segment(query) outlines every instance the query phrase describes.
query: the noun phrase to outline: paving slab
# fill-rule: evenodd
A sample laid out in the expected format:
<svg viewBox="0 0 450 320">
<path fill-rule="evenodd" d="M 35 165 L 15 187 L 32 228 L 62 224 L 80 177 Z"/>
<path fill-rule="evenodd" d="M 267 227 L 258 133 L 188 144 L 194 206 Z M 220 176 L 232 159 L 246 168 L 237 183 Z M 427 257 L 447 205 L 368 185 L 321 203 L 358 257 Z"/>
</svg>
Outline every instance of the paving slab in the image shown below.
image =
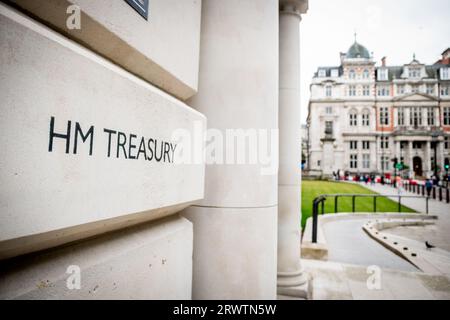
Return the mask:
<svg viewBox="0 0 450 320">
<path fill-rule="evenodd" d="M 328 250 L 328 260 L 338 262 L 367 266 L 372 265 L 376 265 L 382 268 L 386 268 L 407 271 L 419 271 L 415 266 L 384 247 L 384 246 L 369 237 L 362 228 L 371 219 L 360 219 L 358 220 L 338 220 L 333 222 L 329 222 L 323 226 L 325 236 L 327 240 Z"/>
<path fill-rule="evenodd" d="M 312 291 L 312 299 L 317 300 L 387 300 L 398 299 L 413 300 L 417 299 L 424 300 L 450 299 L 450 277 L 441 275 L 432 275 L 423 273 L 402 271 L 383 268 L 379 268 L 379 287 L 368 287 L 368 278 L 374 275 L 366 266 L 354 265 L 335 262 L 304 259 L 302 263 L 305 269 L 311 275 Z"/>
<path fill-rule="evenodd" d="M 387 232 L 422 242 L 428 241 L 437 247 L 450 252 L 450 204 L 441 201 L 430 199 L 429 202 L 429 214 L 435 215 L 438 217 L 435 226 L 420 227 L 416 228 L 410 227 L 400 227 L 391 229 Z M 419 212 L 425 213 L 425 200 L 417 198 L 402 198 L 402 204 Z M 394 195 L 398 194 L 398 190 L 390 186 L 378 184 L 373 185 L 360 183 L 360 185 L 381 194 L 390 194 Z M 416 195 L 416 194 L 402 190 L 400 194 L 407 195 Z M 391 200 L 397 201 L 396 197 Z"/>
</svg>

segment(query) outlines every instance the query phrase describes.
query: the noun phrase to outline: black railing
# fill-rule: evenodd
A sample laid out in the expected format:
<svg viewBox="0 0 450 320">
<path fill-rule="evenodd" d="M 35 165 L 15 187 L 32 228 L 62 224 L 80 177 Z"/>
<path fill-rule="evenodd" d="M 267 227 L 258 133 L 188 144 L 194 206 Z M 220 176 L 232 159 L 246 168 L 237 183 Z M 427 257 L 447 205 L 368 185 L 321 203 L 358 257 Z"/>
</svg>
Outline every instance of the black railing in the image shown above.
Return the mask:
<svg viewBox="0 0 450 320">
<path fill-rule="evenodd" d="M 348 197 L 352 197 L 352 213 L 356 213 L 356 198 L 373 198 L 373 212 L 377 212 L 377 199 L 381 197 L 382 198 L 398 198 L 398 212 L 402 213 L 402 204 L 401 202 L 402 198 L 420 198 L 425 199 L 426 207 L 426 214 L 430 213 L 429 212 L 429 197 L 421 196 L 395 195 L 368 194 L 367 194 L 326 194 L 315 198 L 313 201 L 313 211 L 312 215 L 313 220 L 312 233 L 312 242 L 317 244 L 317 230 L 318 226 L 319 204 L 321 207 L 321 212 L 322 216 L 325 213 L 324 210 L 325 201 L 329 198 L 334 198 L 334 213 L 338 213 L 338 202 L 339 198 Z"/>
<path fill-rule="evenodd" d="M 406 191 L 418 194 L 423 196 L 427 196 L 435 200 L 438 200 L 442 202 L 450 203 L 450 189 L 446 187 L 442 186 L 433 186 L 428 188 L 423 184 L 414 184 L 406 182 L 402 185 Z M 397 188 L 396 184 L 393 181 L 391 184 L 392 187 Z"/>
</svg>

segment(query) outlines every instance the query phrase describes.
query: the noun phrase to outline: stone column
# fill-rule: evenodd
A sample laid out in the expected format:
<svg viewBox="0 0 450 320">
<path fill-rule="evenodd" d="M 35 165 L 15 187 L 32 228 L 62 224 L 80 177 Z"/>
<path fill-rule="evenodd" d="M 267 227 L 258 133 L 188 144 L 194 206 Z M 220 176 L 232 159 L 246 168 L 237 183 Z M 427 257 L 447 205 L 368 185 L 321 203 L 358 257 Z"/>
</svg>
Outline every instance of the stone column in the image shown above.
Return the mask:
<svg viewBox="0 0 450 320">
<path fill-rule="evenodd" d="M 257 163 L 251 163 L 247 155 L 266 147 L 274 139 L 276 148 L 278 140 L 270 135 L 272 130 L 276 132 L 278 125 L 278 0 L 202 0 L 202 15 L 199 82 L 199 93 L 187 102 L 206 116 L 210 137 L 206 144 L 207 162 L 205 177 L 205 198 L 182 213 L 194 224 L 193 284 L 192 293 L 193 299 L 276 299 L 277 221 L 277 149 L 260 150 L 264 155 L 269 154 L 272 166 L 258 158 Z M 219 146 L 215 151 L 217 162 L 212 162 L 208 154 L 213 141 Z M 237 140 L 245 143 L 245 149 L 239 151 Z M 251 142 L 255 133 L 260 145 Z M 248 160 L 241 162 L 237 160 L 242 156 Z M 261 136 L 269 135 L 266 142 Z"/>
<path fill-rule="evenodd" d="M 301 171 L 300 167 L 301 159 L 301 130 L 300 107 L 300 45 L 299 24 L 301 20 L 301 13 L 307 12 L 308 0 L 280 0 L 280 41 L 279 46 L 280 60 L 279 64 L 280 68 L 279 114 L 280 148 L 279 188 L 278 193 L 279 200 L 278 219 L 278 294 L 301 296 L 305 297 L 307 290 L 307 278 L 302 269 L 300 261 L 301 209 Z"/>
<path fill-rule="evenodd" d="M 370 142 L 370 155 L 371 153 L 370 159 L 371 163 L 370 168 L 371 166 L 371 171 L 376 171 L 378 170 L 377 151 L 377 142 L 376 140 Z"/>
<path fill-rule="evenodd" d="M 413 143 L 412 141 L 408 141 L 408 154 L 410 173 L 410 177 L 413 177 L 414 175 L 413 158 Z"/>
<path fill-rule="evenodd" d="M 408 107 L 403 107 L 404 109 L 404 125 L 406 126 L 410 126 L 411 124 L 411 109 Z"/>
<path fill-rule="evenodd" d="M 426 107 L 422 107 L 420 110 L 421 114 L 422 118 L 421 116 L 422 121 L 421 125 L 424 126 L 428 126 L 428 108 Z"/>
<path fill-rule="evenodd" d="M 398 162 L 400 163 L 401 161 L 401 141 L 396 141 L 396 148 L 395 157 L 396 157 Z"/>
<path fill-rule="evenodd" d="M 434 108 L 435 120 L 435 125 L 436 127 L 440 127 L 441 126 L 440 115 L 440 109 L 437 107 Z"/>
<path fill-rule="evenodd" d="M 430 177 L 433 173 L 432 168 L 431 155 L 432 157 L 431 143 L 430 141 L 426 141 L 425 159 L 424 163 L 426 167 L 425 166 L 424 170 Z"/>
<path fill-rule="evenodd" d="M 445 174 L 444 164 L 445 160 L 444 151 L 444 141 L 439 141 L 438 144 L 438 166 L 440 166 L 441 170 L 441 175 L 444 174 Z"/>
</svg>

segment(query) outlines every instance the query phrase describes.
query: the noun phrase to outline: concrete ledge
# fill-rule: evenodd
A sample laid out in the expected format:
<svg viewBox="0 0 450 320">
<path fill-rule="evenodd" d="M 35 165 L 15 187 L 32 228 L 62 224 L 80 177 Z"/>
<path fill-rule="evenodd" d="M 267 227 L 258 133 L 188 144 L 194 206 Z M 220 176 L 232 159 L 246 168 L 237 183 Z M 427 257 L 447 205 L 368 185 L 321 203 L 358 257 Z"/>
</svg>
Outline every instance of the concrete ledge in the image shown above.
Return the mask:
<svg viewBox="0 0 450 320">
<path fill-rule="evenodd" d="M 193 229 L 192 223 L 176 215 L 167 218 L 83 241 L 79 243 L 28 255 L 0 262 L 0 299 L 142 299 L 191 299 L 192 277 Z M 78 267 L 80 279 L 79 288 L 67 286 L 75 270 L 68 272 L 68 266 Z"/>
<path fill-rule="evenodd" d="M 390 219 L 388 220 L 382 220 L 370 221 L 363 226 L 363 230 L 372 238 L 399 256 L 408 261 L 424 272 L 429 274 L 438 275 L 450 275 L 450 253 L 444 250 L 437 248 L 426 248 L 425 243 L 403 237 L 382 232 L 382 230 L 403 226 L 425 226 L 434 224 L 434 222 L 423 219 Z"/>
<path fill-rule="evenodd" d="M 341 220 L 372 219 L 370 218 L 379 219 L 383 219 L 387 218 L 396 219 L 410 218 L 426 220 L 430 220 L 437 219 L 437 217 L 432 215 L 405 213 L 340 213 L 336 214 L 331 214 L 319 215 L 318 220 L 317 243 L 312 243 L 312 217 L 308 218 L 306 224 L 301 245 L 301 252 L 302 258 L 318 260 L 328 260 L 328 248 L 326 238 L 323 231 L 323 226 L 327 223 Z"/>
<path fill-rule="evenodd" d="M 198 78 L 201 4 L 190 1 L 151 1 L 153 15 L 164 11 L 165 20 L 152 17 L 151 23 L 139 17 L 131 7 L 123 1 L 58 0 L 9 0 L 7 2 L 60 33 L 99 54 L 141 78 L 182 100 L 186 100 L 197 92 Z M 66 11 L 71 4 L 77 4 L 81 10 L 81 29 L 68 29 L 65 22 L 69 16 Z M 165 35 L 164 42 L 158 35 Z M 179 61 L 186 61 L 184 65 Z"/>
</svg>

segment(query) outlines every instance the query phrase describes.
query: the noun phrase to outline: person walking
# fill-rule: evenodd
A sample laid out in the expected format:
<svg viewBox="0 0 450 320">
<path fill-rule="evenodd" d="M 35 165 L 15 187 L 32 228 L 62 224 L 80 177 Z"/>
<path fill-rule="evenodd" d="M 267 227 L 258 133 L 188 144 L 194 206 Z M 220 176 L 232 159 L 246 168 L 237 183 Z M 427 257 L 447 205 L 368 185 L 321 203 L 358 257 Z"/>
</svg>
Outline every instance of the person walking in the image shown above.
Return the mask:
<svg viewBox="0 0 450 320">
<path fill-rule="evenodd" d="M 399 176 L 398 175 L 395 179 L 396 181 L 396 185 L 398 190 L 398 194 L 401 195 L 403 191 L 403 181 L 401 177 Z"/>
<path fill-rule="evenodd" d="M 433 182 L 429 179 L 427 179 L 425 183 L 425 187 L 427 192 L 427 196 L 430 197 L 431 191 L 433 187 Z"/>
</svg>

